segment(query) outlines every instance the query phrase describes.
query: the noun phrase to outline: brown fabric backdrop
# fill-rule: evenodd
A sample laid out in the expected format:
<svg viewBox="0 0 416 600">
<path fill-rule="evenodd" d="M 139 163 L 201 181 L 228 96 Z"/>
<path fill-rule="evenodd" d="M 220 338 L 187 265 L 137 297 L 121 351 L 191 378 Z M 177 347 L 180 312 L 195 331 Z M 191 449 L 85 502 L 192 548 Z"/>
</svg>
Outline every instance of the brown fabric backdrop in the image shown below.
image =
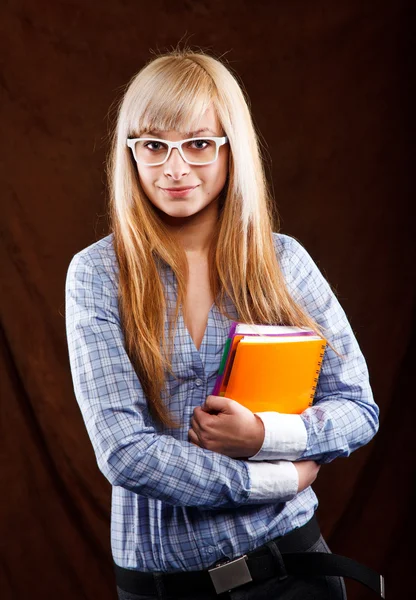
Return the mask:
<svg viewBox="0 0 416 600">
<path fill-rule="evenodd" d="M 3 600 L 44 599 L 116 599 L 109 540 L 110 485 L 99 471 L 73 392 L 67 352 L 64 318 L 64 283 L 69 260 L 78 251 L 108 233 L 104 167 L 109 106 L 121 94 L 121 87 L 150 58 L 150 50 L 165 50 L 182 39 L 226 57 L 243 81 L 250 96 L 255 121 L 267 142 L 275 197 L 282 216 L 282 231 L 298 238 L 314 257 L 336 291 L 348 315 L 368 363 L 374 393 L 381 410 L 381 430 L 369 445 L 322 468 L 315 486 L 320 499 L 319 515 L 322 529 L 333 550 L 353 557 L 386 574 L 388 599 L 405 598 L 412 572 L 411 549 L 412 486 L 414 479 L 414 392 L 411 370 L 415 363 L 414 340 L 411 335 L 415 294 L 413 229 L 410 209 L 411 183 L 411 152 L 414 141 L 411 36 L 411 9 L 403 2 L 322 1 L 248 2 L 236 0 L 143 2 L 22 0 L 3 4 L 1 36 L 2 76 L 1 162 L 3 198 L 1 214 L 1 395 L 0 596 Z M 374 597 L 363 586 L 347 581 L 350 600 Z"/>
</svg>

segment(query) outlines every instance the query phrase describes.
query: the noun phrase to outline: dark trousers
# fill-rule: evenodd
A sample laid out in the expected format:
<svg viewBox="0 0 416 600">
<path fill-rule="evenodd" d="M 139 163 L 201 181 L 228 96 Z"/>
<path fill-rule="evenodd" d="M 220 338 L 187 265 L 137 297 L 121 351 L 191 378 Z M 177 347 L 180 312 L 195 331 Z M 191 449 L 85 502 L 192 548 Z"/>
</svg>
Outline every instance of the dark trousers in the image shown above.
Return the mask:
<svg viewBox="0 0 416 600">
<path fill-rule="evenodd" d="M 279 581 L 279 576 L 257 583 L 249 583 L 230 591 L 217 595 L 214 590 L 203 593 L 195 593 L 190 590 L 186 595 L 174 596 L 164 594 L 162 587 L 156 596 L 133 594 L 117 587 L 117 591 L 119 600 L 346 600 L 347 597 L 343 578 L 333 576 L 300 578 L 289 575 L 286 579 Z M 307 552 L 331 552 L 323 537 L 321 535 L 319 539 Z"/>
</svg>

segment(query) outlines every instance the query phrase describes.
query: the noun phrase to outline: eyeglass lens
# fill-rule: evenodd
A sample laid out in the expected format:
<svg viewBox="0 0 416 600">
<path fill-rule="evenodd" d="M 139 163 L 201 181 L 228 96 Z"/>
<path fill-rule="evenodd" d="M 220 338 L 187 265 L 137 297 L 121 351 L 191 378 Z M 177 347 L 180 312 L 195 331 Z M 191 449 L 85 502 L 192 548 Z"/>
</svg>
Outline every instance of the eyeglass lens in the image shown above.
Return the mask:
<svg viewBox="0 0 416 600">
<path fill-rule="evenodd" d="M 183 153 L 188 161 L 201 164 L 213 161 L 216 156 L 216 145 L 214 141 L 208 140 L 201 138 L 193 138 L 195 139 L 182 143 L 182 149 Z M 135 152 L 137 161 L 146 164 L 155 164 L 164 161 L 168 152 L 168 145 L 162 142 L 153 140 L 143 141 L 139 140 L 135 142 Z"/>
</svg>

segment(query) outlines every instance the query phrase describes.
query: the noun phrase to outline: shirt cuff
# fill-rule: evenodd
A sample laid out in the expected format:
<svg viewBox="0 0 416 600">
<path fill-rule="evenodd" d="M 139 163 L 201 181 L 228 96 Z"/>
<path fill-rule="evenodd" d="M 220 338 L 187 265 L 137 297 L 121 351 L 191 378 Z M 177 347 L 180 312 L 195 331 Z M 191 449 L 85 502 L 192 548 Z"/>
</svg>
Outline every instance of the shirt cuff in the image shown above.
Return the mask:
<svg viewBox="0 0 416 600">
<path fill-rule="evenodd" d="M 305 425 L 300 415 L 296 414 L 288 414 L 271 411 L 254 413 L 261 418 L 264 424 L 265 434 L 263 445 L 257 453 L 248 459 L 261 461 L 282 459 L 285 460 L 295 460 L 299 458 L 306 449 L 307 441 L 307 433 Z"/>
<path fill-rule="evenodd" d="M 262 502 L 269 503 L 274 501 L 285 502 L 292 499 L 297 493 L 299 482 L 297 468 L 289 461 L 279 460 L 281 461 L 263 462 L 247 464 L 250 476 L 251 483 L 250 500 L 258 502 Z"/>
</svg>

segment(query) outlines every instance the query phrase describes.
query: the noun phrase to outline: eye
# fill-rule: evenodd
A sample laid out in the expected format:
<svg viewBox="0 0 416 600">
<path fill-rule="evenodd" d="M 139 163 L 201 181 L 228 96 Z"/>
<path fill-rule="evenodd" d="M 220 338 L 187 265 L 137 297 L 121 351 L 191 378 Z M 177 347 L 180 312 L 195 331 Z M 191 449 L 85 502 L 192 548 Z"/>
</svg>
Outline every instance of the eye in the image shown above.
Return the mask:
<svg viewBox="0 0 416 600">
<path fill-rule="evenodd" d="M 143 145 L 150 150 L 159 150 L 165 146 L 160 142 L 155 141 L 153 142 L 147 142 Z M 156 145 L 156 147 L 154 148 L 150 148 L 151 145 Z"/>
<path fill-rule="evenodd" d="M 195 139 L 194 141 L 190 142 L 190 146 L 193 144 L 195 144 L 194 148 L 198 150 L 203 150 L 212 144 L 211 143 L 209 140 L 201 139 Z"/>
</svg>

